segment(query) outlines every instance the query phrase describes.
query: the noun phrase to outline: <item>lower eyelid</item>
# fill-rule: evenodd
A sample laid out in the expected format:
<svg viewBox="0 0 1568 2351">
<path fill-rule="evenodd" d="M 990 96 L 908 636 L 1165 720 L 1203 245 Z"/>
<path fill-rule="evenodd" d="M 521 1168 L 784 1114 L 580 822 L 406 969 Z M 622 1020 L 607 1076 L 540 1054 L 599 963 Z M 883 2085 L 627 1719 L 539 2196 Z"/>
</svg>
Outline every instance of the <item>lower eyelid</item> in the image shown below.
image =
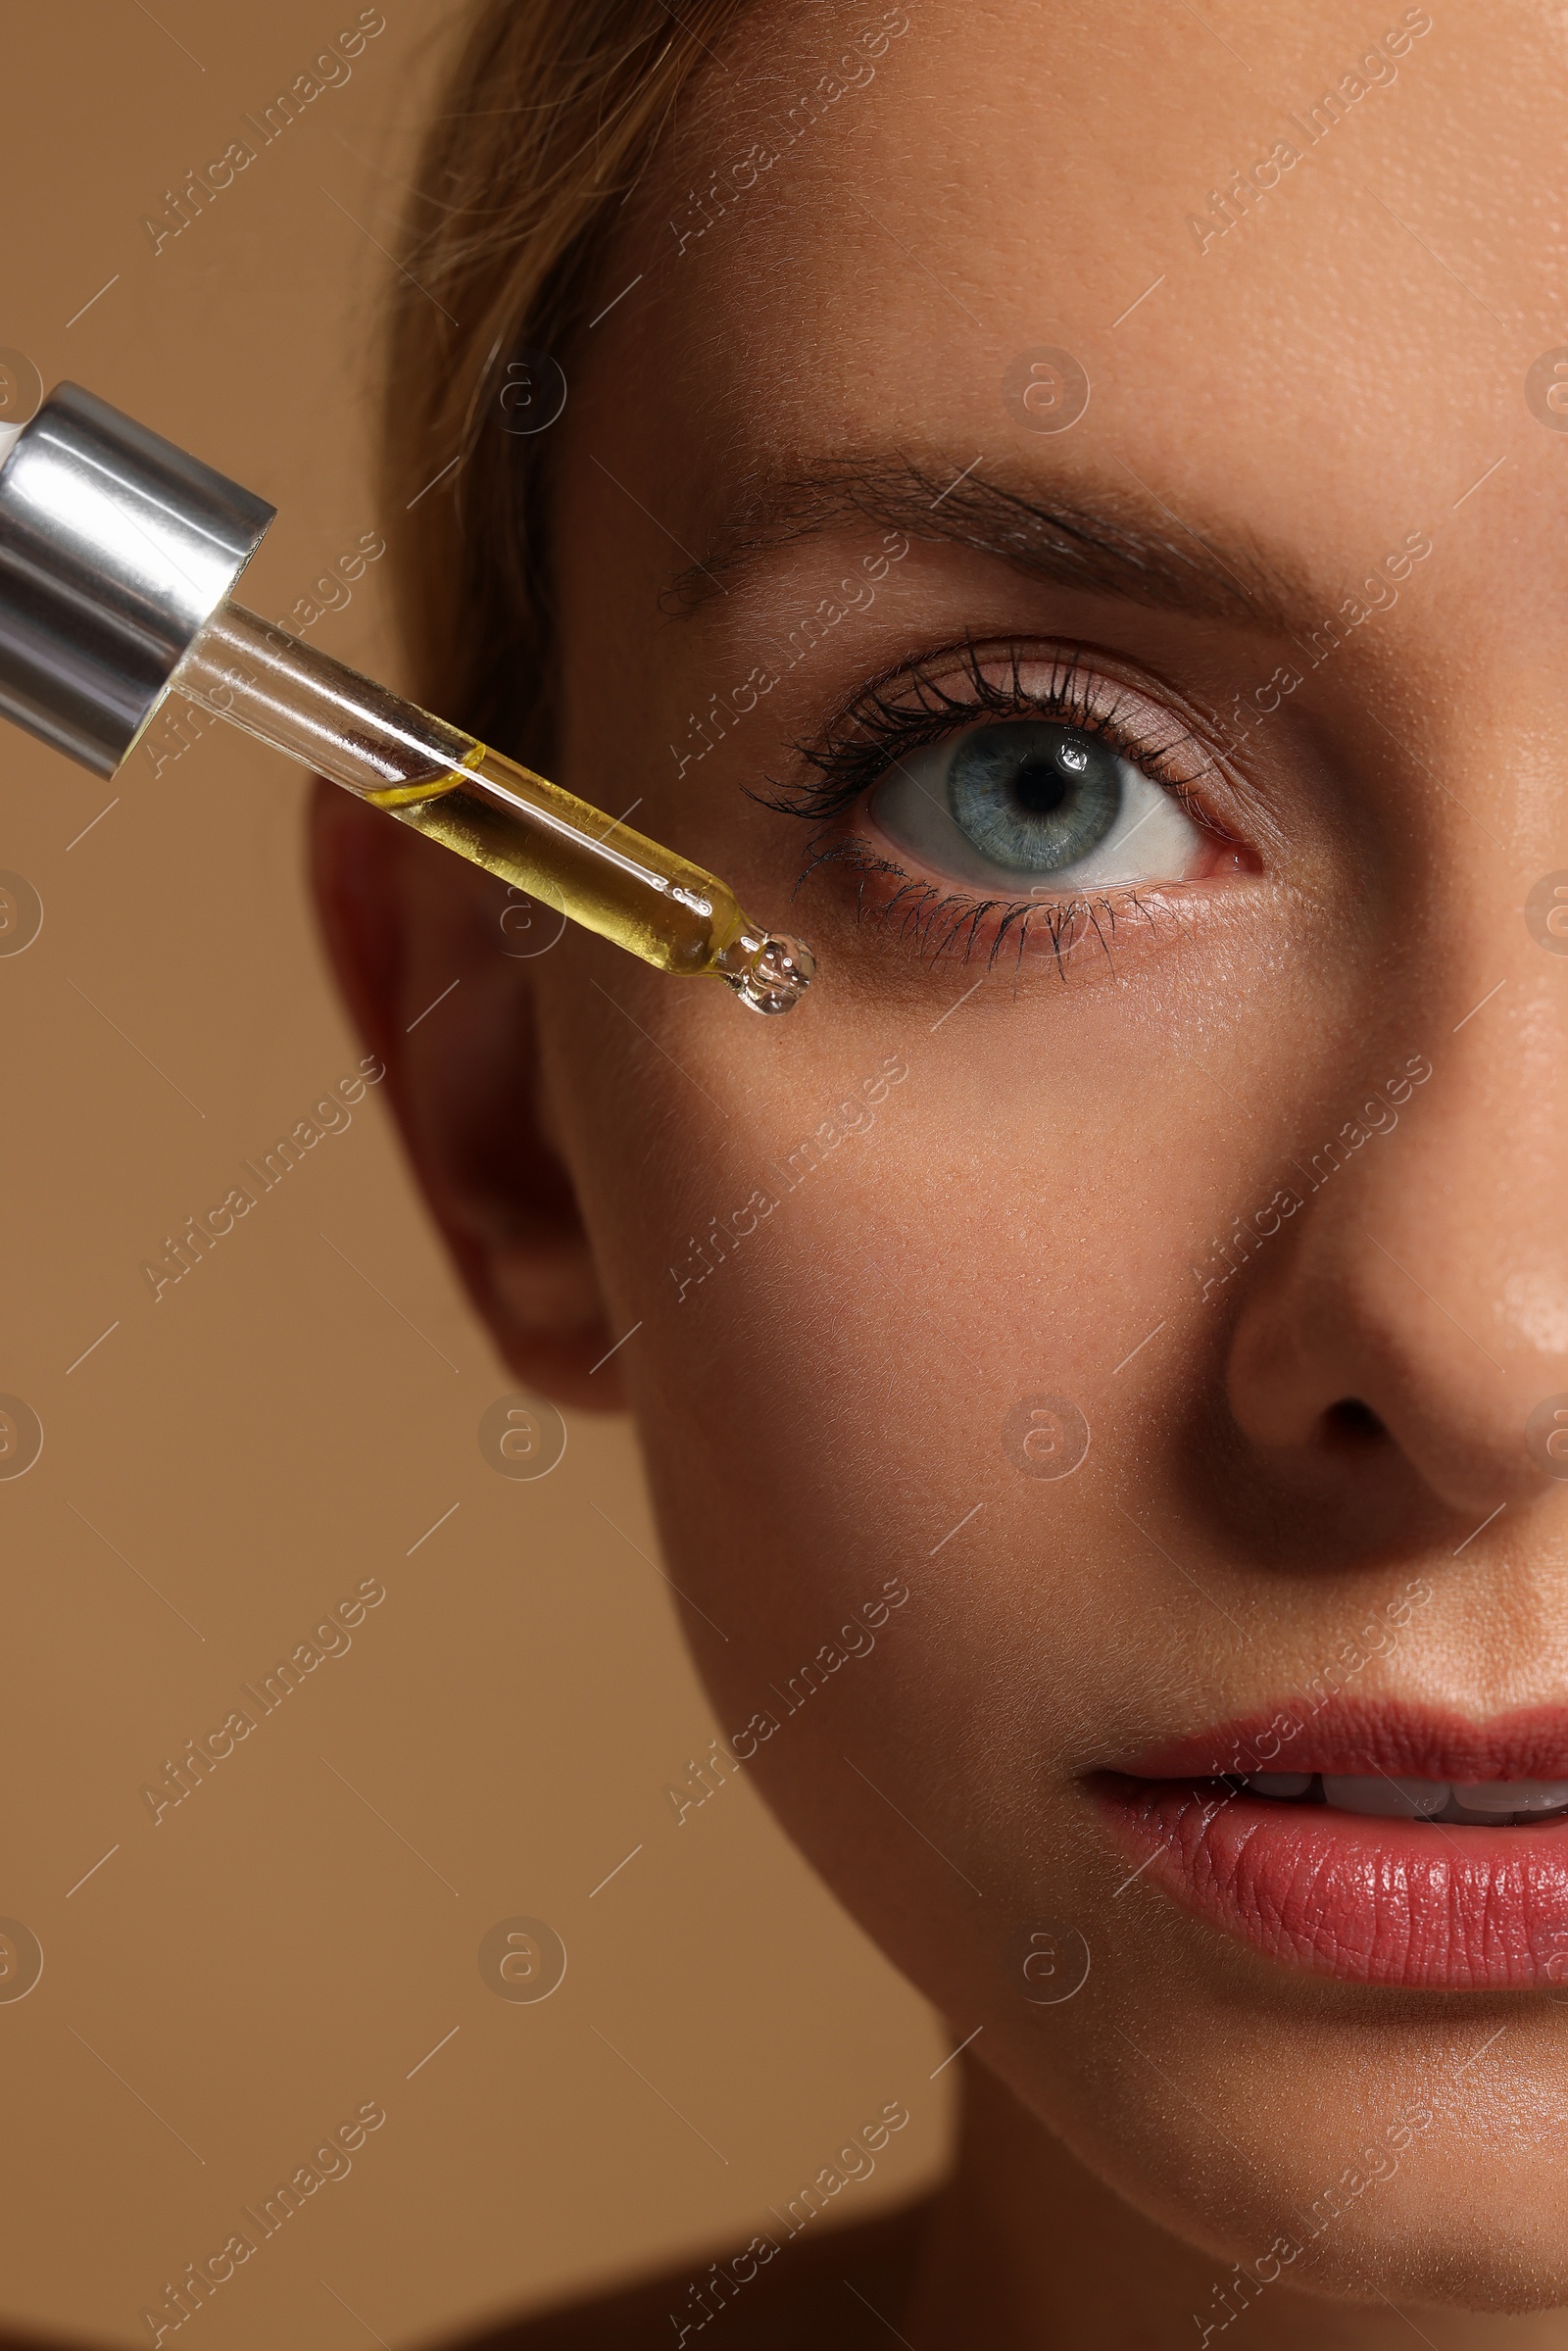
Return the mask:
<svg viewBox="0 0 1568 2351">
<path fill-rule="evenodd" d="M 1127 949 L 1190 934 L 1190 913 L 1181 911 L 1178 893 L 1159 888 L 1078 890 L 1052 899 L 971 895 L 896 863 L 856 831 L 839 831 L 834 838 L 818 837 L 813 856 L 795 883 L 796 894 L 827 865 L 860 877 L 855 892 L 854 920 L 879 932 L 891 951 L 928 969 L 945 960 L 1000 962 L 1004 957 L 1041 963 L 1065 978 L 1089 962 L 1114 970 Z"/>
<path fill-rule="evenodd" d="M 1054 973 L 1061 982 L 1122 973 L 1126 965 L 1192 937 L 1220 905 L 1210 884 L 1262 874 L 1263 860 L 1230 831 L 1220 827 L 1176 784 L 1162 786 L 1209 847 L 1206 867 L 1181 881 L 1098 884 L 1065 880 L 1034 887 L 1027 895 L 963 884 L 920 867 L 882 836 L 870 813 L 875 781 L 830 812 L 811 844 L 811 857 L 794 885 L 794 895 L 830 865 L 842 876 L 835 894 L 855 926 L 878 937 L 880 953 L 922 972 L 950 959 L 1007 970 Z"/>
</svg>

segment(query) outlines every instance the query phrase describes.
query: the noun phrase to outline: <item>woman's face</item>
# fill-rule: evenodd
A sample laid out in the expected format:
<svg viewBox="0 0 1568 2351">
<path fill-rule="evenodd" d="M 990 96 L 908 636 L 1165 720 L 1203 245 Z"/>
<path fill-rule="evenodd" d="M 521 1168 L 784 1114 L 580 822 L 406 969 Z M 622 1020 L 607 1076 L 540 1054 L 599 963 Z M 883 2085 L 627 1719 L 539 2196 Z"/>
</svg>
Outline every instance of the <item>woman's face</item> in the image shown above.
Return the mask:
<svg viewBox="0 0 1568 2351">
<path fill-rule="evenodd" d="M 1568 2091 L 1568 1819 L 1489 1825 L 1434 1791 L 1568 1780 L 1568 1347 L 1562 1061 L 1568 1042 L 1568 566 L 1562 57 L 1547 22 L 1314 4 L 1270 10 L 911 5 L 759 12 L 706 76 L 610 263 L 558 428 L 564 783 L 726 877 L 751 912 L 810 942 L 819 977 L 791 1018 L 759 1020 L 710 983 L 666 980 L 574 930 L 531 961 L 462 944 L 441 905 L 467 881 L 418 851 L 415 954 L 484 958 L 460 1085 L 411 1037 L 401 1091 L 511 1358 L 578 1401 L 629 1399 L 724 1746 L 847 1903 L 1026 2106 L 1145 2213 L 1261 2279 L 1499 2306 L 1568 2299 L 1557 2168 L 1541 2157 Z M 538 1115 L 581 1206 L 602 1325 L 547 1173 L 510 1218 L 447 1135 L 516 1086 L 525 1022 L 538 1022 Z M 1322 1805 L 1242 1788 L 1251 1773 L 1348 1780 Z"/>
</svg>

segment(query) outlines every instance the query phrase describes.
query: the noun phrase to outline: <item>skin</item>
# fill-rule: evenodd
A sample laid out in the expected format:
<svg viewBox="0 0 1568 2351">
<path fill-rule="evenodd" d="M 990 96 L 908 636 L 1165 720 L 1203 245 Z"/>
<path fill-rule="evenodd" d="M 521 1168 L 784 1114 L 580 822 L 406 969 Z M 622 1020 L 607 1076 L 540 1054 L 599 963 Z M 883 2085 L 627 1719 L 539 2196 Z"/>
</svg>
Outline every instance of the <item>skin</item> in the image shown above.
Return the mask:
<svg viewBox="0 0 1568 2351">
<path fill-rule="evenodd" d="M 1568 2074 L 1568 2008 L 1545 1995 L 1373 1990 L 1269 1961 L 1128 1876 L 1085 1785 L 1095 1769 L 1297 1690 L 1417 1577 L 1433 1597 L 1355 1686 L 1474 1716 L 1568 1700 L 1567 1494 L 1524 1450 L 1526 1415 L 1568 1384 L 1568 1247 L 1562 1215 L 1568 961 L 1536 944 L 1520 911 L 1536 879 L 1565 866 L 1562 439 L 1526 407 L 1525 370 L 1562 338 L 1568 75 L 1545 11 L 1445 12 L 1241 225 L 1201 249 L 1186 219 L 1401 19 L 1338 4 L 1193 11 L 928 0 L 856 88 L 672 264 L 670 219 L 843 51 L 817 7 L 753 13 L 684 112 L 604 270 L 606 298 L 641 268 L 649 280 L 583 342 L 557 451 L 563 783 L 725 876 L 754 912 L 810 939 L 822 970 L 802 1010 L 758 1022 L 711 981 L 670 981 L 574 929 L 534 961 L 499 954 L 495 888 L 336 793 L 318 811 L 321 899 L 338 968 L 389 1079 L 418 1177 L 509 1365 L 568 1407 L 631 1408 L 718 1728 L 729 1737 L 891 1577 L 909 1588 L 876 1643 L 745 1765 L 828 1883 L 973 2047 L 955 2182 L 901 2290 L 899 2332 L 912 2344 L 1192 2341 L 1233 2263 L 1251 2263 L 1412 2104 L 1433 2116 L 1406 2153 L 1246 2315 L 1252 2347 L 1323 2341 L 1454 2344 L 1567 2340 L 1568 2248 L 1556 2149 Z M 892 886 L 829 861 L 796 889 L 813 828 L 747 796 L 806 777 L 797 751 L 874 676 L 973 636 L 1089 646 L 1174 710 L 1224 710 L 1291 664 L 1301 679 L 1229 756 L 1211 728 L 1205 757 L 1231 839 L 1208 879 L 1111 898 L 1098 937 L 1059 961 L 1039 923 L 992 963 L 877 918 Z M 1242 578 L 1159 607 L 1024 571 L 929 532 L 707 756 L 678 768 L 690 712 L 733 688 L 883 540 L 865 514 L 728 564 L 755 488 L 849 455 L 910 461 L 939 487 L 966 468 L 1047 505 L 1067 501 Z M 1398 1117 L 1206 1298 L 1211 1247 L 1415 1054 L 1433 1070 Z M 1008 1411 L 1041 1392 L 1072 1400 L 1093 1430 L 1088 1458 L 1060 1481 L 1020 1475 L 1003 1443 Z M 1015 354 L 1065 345 L 1094 386 L 1069 431 L 1026 430 L 1001 393 Z M 1015 1935 L 1044 1913 L 1078 1931 L 1094 1962 L 1076 1997 L 1043 2008 L 1021 1997 Z M 1316 667 L 1304 641 L 1412 533 L 1432 549 Z M 792 1193 L 774 1164 L 893 1060 L 906 1072 Z M 779 1204 L 709 1278 L 679 1294 L 690 1239 L 763 1187 Z M 665 593 L 692 555 L 720 578 L 676 613 Z M 463 1020 L 405 1025 L 457 976 Z"/>
</svg>

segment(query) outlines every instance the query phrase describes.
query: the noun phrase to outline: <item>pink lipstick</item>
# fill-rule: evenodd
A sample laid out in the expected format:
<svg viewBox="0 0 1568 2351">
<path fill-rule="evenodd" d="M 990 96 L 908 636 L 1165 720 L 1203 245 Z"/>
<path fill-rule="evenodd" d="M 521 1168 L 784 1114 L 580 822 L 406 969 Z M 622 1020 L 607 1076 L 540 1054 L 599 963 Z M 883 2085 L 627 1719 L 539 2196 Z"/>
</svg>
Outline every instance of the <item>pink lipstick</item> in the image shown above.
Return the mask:
<svg viewBox="0 0 1568 2351">
<path fill-rule="evenodd" d="M 1568 1708 L 1537 1708 L 1485 1723 L 1398 1703 L 1326 1703 L 1307 1715 L 1292 1703 L 1155 1746 L 1094 1778 L 1095 1794 L 1118 1843 L 1181 1906 L 1279 1962 L 1350 1982 L 1446 1989 L 1547 1988 L 1568 1983 Z"/>
</svg>

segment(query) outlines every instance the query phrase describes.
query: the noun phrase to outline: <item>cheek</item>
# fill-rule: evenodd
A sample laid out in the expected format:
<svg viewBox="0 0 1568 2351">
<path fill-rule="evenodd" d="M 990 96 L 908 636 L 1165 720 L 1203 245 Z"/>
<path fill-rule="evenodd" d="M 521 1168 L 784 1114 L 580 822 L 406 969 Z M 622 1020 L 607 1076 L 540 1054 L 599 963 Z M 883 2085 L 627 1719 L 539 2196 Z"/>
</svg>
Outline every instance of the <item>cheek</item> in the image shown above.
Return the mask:
<svg viewBox="0 0 1568 2351">
<path fill-rule="evenodd" d="M 1124 1448 L 1129 1415 L 1184 1356 L 1152 1343 L 1122 1378 L 1115 1367 L 1164 1318 L 1188 1314 L 1194 1250 L 1207 1248 L 1216 1197 L 1255 1204 L 1237 1180 L 1234 1130 L 1214 1125 L 1181 1056 L 1160 1057 L 1111 995 L 1059 989 L 940 1017 L 970 983 L 961 965 L 867 1004 L 834 974 L 787 1023 L 761 1024 L 704 983 L 615 981 L 629 1018 L 605 1004 L 561 955 L 552 1083 L 616 1334 L 641 1324 L 624 1356 L 667 1548 L 718 1623 L 739 1583 L 757 1645 L 731 1641 L 708 1667 L 737 1727 L 751 1716 L 779 1661 L 809 1655 L 895 1571 L 954 1594 L 954 1644 L 934 1680 L 985 1689 L 993 1626 L 1050 1599 L 1054 1623 L 1042 1656 L 1069 1684 L 1110 1638 L 1103 1602 L 1085 1588 L 1084 1557 L 1114 1538 L 1117 1592 L 1136 1592 L 1144 1571 L 1102 1471 L 1108 1440 Z M 1133 1511 L 1180 1468 L 1148 1445 L 1116 1492 Z M 871 1126 L 844 1134 L 834 1114 L 868 1083 L 887 1086 Z M 760 1191 L 775 1204 L 739 1236 L 733 1219 Z M 1159 1184 L 1151 1183 L 1150 1136 L 1162 1137 Z"/>
<path fill-rule="evenodd" d="M 1105 1610 L 1082 1565 L 1116 1519 L 1094 1442 L 1104 1434 L 1106 1375 L 1164 1311 L 1148 1301 L 1189 1266 L 1169 1246 L 1187 1211 L 1171 1198 L 1163 1221 L 1149 1211 L 1140 1132 L 1100 1051 L 1103 1087 L 1083 1089 L 1078 1040 L 1061 1042 L 1054 1086 L 1017 1080 L 1040 1056 L 1043 1016 L 997 1008 L 965 1035 L 962 1011 L 933 1036 L 931 1024 L 968 983 L 946 974 L 936 999 L 859 1010 L 826 995 L 772 1030 L 723 1001 L 682 1004 L 678 989 L 617 990 L 663 1052 L 612 1012 L 588 1054 L 576 985 L 563 1001 L 564 1121 L 617 1335 L 642 1324 L 624 1356 L 665 1546 L 684 1585 L 731 1638 L 701 1655 L 722 1726 L 734 1731 L 891 1576 L 906 1576 L 943 1639 L 925 1655 L 914 1607 L 892 1617 L 875 1651 L 834 1677 L 835 1720 L 846 1724 L 900 1673 L 883 1649 L 924 1657 L 904 1695 L 938 1750 L 955 1708 L 993 1706 L 1021 1610 L 1040 1617 L 1042 1671 L 1069 1689 L 1110 1636 Z M 873 1125 L 828 1143 L 821 1126 L 893 1057 L 908 1074 L 887 1085 Z M 768 1770 L 808 1781 L 804 1742 L 781 1742 Z M 776 1204 L 738 1240 L 730 1217 L 759 1190 Z M 1063 1399 L 1062 1413 L 1035 1409 L 1041 1396 Z M 571 1073 L 596 1069 L 591 1093 Z"/>
</svg>

